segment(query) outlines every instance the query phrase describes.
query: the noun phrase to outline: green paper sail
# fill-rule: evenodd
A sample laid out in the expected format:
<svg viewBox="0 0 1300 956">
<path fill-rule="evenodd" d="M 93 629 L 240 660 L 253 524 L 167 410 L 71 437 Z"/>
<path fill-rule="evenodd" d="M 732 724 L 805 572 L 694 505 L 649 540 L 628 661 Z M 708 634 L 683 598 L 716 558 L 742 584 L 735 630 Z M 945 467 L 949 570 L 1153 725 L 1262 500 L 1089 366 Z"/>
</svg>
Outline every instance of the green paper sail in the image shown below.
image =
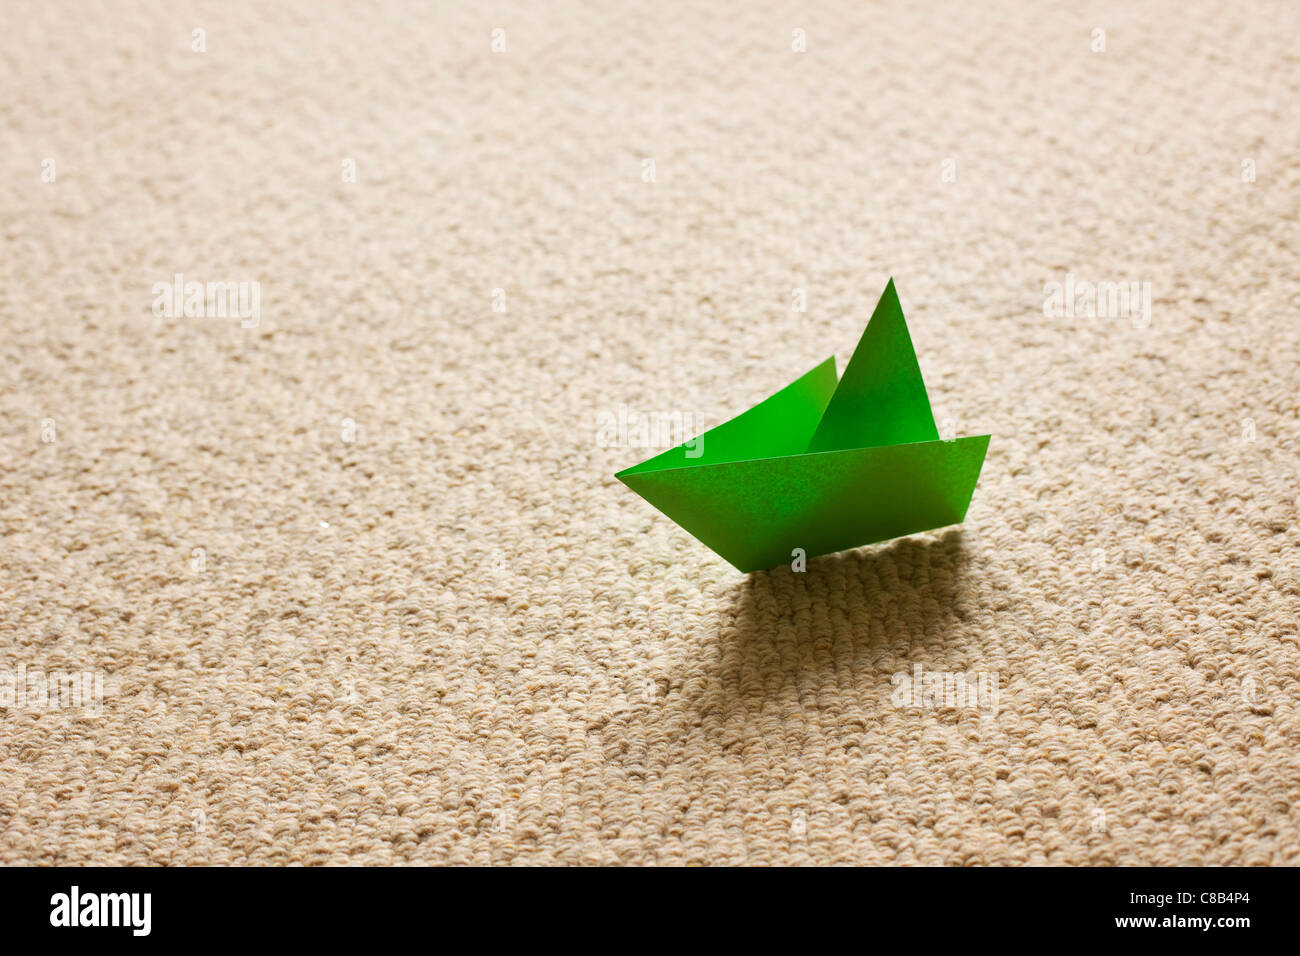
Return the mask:
<svg viewBox="0 0 1300 956">
<path fill-rule="evenodd" d="M 689 441 L 615 475 L 630 488 L 743 573 L 791 563 L 796 549 L 811 557 L 962 522 L 984 461 L 990 435 L 940 440 L 899 300 L 891 278 L 843 375 L 838 381 L 833 357 L 753 408 Z"/>
</svg>

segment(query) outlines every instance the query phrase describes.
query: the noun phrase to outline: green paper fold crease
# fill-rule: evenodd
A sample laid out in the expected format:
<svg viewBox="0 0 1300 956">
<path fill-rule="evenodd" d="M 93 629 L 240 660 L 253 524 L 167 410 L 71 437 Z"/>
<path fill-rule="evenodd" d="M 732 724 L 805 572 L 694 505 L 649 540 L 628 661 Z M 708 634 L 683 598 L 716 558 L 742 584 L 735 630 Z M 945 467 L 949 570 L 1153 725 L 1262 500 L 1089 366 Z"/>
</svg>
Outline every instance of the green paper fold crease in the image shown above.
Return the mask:
<svg viewBox="0 0 1300 956">
<path fill-rule="evenodd" d="M 791 563 L 798 556 L 812 557 L 962 522 L 988 449 L 989 435 L 940 440 L 899 300 L 891 278 L 842 377 L 837 380 L 833 356 L 753 408 L 687 442 L 615 475 L 627 486 L 740 571 L 749 572 Z"/>
</svg>

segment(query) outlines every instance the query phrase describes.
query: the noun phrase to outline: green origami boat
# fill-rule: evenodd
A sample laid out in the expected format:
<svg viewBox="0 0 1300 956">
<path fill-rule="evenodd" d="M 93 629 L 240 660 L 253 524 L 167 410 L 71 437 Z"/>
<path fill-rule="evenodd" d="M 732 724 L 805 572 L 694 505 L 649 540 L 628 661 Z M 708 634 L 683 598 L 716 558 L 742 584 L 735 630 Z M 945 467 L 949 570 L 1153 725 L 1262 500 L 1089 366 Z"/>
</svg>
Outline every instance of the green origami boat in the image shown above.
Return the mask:
<svg viewBox="0 0 1300 956">
<path fill-rule="evenodd" d="M 837 381 L 834 356 L 755 407 L 687 442 L 616 475 L 626 485 L 739 570 L 749 572 L 789 564 L 801 554 L 809 558 L 963 521 L 988 448 L 989 435 L 940 440 L 898 296 L 891 278 L 842 377 Z"/>
</svg>

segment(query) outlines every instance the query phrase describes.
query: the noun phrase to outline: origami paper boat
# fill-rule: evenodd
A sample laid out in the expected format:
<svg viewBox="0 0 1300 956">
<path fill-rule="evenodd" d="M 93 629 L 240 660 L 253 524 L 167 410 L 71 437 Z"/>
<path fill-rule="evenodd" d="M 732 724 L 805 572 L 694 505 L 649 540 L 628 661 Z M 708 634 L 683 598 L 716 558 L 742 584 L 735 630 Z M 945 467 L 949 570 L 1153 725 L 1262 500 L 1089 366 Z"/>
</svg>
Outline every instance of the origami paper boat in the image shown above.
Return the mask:
<svg viewBox="0 0 1300 956">
<path fill-rule="evenodd" d="M 614 476 L 743 573 L 791 563 L 799 548 L 807 558 L 962 522 L 986 455 L 990 435 L 940 440 L 895 286 L 891 278 L 839 382 L 833 356 L 776 394 L 733 419 Z"/>
</svg>

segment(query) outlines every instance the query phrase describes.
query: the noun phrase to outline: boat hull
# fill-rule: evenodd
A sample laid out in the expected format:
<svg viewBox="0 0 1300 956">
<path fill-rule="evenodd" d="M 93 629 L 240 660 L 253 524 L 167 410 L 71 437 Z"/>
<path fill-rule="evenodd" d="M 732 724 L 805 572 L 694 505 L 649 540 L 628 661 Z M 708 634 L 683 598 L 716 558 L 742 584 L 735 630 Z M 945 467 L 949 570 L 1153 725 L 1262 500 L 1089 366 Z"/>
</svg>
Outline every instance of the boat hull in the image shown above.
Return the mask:
<svg viewBox="0 0 1300 956">
<path fill-rule="evenodd" d="M 964 519 L 987 451 L 989 435 L 684 466 L 618 476 L 634 491 L 743 573 L 790 564 L 801 553 L 807 558 L 958 523 Z"/>
</svg>

